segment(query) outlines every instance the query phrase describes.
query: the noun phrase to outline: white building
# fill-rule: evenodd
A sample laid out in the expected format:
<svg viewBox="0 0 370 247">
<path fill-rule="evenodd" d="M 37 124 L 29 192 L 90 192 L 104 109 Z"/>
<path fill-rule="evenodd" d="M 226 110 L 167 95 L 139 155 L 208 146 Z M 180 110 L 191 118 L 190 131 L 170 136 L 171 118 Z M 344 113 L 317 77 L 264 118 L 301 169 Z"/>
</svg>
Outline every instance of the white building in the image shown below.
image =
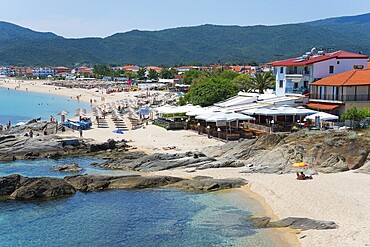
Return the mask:
<svg viewBox="0 0 370 247">
<path fill-rule="evenodd" d="M 309 83 L 333 75 L 355 69 L 366 69 L 367 67 L 368 56 L 344 51 L 339 51 L 331 53 L 326 53 L 322 51 L 318 51 L 314 48 L 301 57 L 268 63 L 274 67 L 274 73 L 276 77 L 276 96 L 284 96 L 288 94 L 305 94 L 309 92 Z"/>
</svg>

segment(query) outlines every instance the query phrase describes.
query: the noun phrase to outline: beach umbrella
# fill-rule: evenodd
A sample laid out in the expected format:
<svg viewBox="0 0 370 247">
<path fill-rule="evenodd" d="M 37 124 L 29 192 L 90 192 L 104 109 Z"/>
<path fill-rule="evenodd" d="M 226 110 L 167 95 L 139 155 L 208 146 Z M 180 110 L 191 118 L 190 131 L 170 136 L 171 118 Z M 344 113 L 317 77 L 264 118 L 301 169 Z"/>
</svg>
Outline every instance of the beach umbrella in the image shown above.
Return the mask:
<svg viewBox="0 0 370 247">
<path fill-rule="evenodd" d="M 308 166 L 308 164 L 304 162 L 295 162 L 297 163 L 293 163 L 292 166 L 294 168 L 303 168 Z"/>
<path fill-rule="evenodd" d="M 82 108 L 79 108 L 75 110 L 77 111 L 81 111 L 85 113 L 86 113 L 86 109 Z"/>
<path fill-rule="evenodd" d="M 208 122 L 217 122 L 219 118 L 220 119 L 226 119 L 227 122 L 232 122 L 237 120 L 240 121 L 244 121 L 255 120 L 255 118 L 250 116 L 238 113 L 232 112 L 219 112 L 209 116 L 206 120 Z"/>
<path fill-rule="evenodd" d="M 196 116 L 207 113 L 211 113 L 216 111 L 220 111 L 221 108 L 212 106 L 211 107 L 207 107 L 201 108 L 203 107 L 197 107 L 194 109 L 186 113 L 187 116 Z"/>
<path fill-rule="evenodd" d="M 65 110 L 62 111 L 56 114 L 59 115 L 63 116 L 64 114 L 64 116 L 69 114 L 69 112 Z"/>
<path fill-rule="evenodd" d="M 62 111 L 56 114 L 59 115 L 61 116 L 61 122 L 65 122 L 65 116 L 69 114 L 69 112 L 65 110 Z"/>
<path fill-rule="evenodd" d="M 306 119 L 303 120 L 315 120 L 317 116 L 318 118 L 319 116 L 320 120 L 328 121 L 333 120 L 337 120 L 339 117 L 338 116 L 323 112 L 317 112 L 317 113 L 310 115 L 304 118 Z"/>
<path fill-rule="evenodd" d="M 76 108 L 75 115 L 76 116 L 86 116 L 86 109 L 82 108 L 78 108 L 77 110 Z"/>
<path fill-rule="evenodd" d="M 200 120 L 204 120 L 207 122 L 216 122 L 220 119 L 224 119 L 228 122 L 232 122 L 237 120 L 242 121 L 254 120 L 254 118 L 253 117 L 242 114 L 231 112 L 210 112 L 212 113 L 207 113 L 199 115 L 196 117 L 195 118 Z"/>
</svg>

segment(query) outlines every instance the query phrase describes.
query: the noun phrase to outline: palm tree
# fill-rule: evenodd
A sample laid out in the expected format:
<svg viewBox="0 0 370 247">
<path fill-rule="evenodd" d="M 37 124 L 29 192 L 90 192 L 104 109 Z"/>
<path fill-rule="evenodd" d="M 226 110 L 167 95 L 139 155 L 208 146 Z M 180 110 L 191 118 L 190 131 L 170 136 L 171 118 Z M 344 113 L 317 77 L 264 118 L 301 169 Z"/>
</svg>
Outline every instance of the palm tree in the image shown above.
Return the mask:
<svg viewBox="0 0 370 247">
<path fill-rule="evenodd" d="M 251 78 L 252 86 L 254 89 L 258 90 L 260 94 L 263 94 L 265 90 L 273 87 L 275 82 L 275 78 L 273 77 L 271 73 L 267 72 L 268 73 L 259 73 L 255 74 L 255 76 Z"/>
</svg>

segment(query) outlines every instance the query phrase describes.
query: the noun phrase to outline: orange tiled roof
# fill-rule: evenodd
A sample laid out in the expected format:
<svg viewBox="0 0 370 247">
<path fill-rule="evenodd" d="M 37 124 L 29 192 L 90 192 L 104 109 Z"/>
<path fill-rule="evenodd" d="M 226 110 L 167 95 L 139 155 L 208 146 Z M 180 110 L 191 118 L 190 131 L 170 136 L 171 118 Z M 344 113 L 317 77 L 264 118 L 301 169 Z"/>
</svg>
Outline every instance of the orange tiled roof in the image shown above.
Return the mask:
<svg viewBox="0 0 370 247">
<path fill-rule="evenodd" d="M 230 67 L 233 71 L 240 72 L 246 70 L 250 70 L 251 68 L 251 66 L 230 66 Z"/>
<path fill-rule="evenodd" d="M 147 69 L 145 70 L 149 71 L 151 69 L 156 71 L 157 72 L 161 71 L 164 69 L 159 67 L 153 66 L 149 66 L 145 68 Z"/>
<path fill-rule="evenodd" d="M 311 85 L 332 86 L 355 86 L 366 85 L 370 85 L 370 69 L 365 69 L 367 70 L 354 70 L 345 72 L 328 77 L 325 78 L 309 84 L 311 84 Z"/>
<path fill-rule="evenodd" d="M 311 56 L 306 60 L 301 60 L 303 61 L 298 60 L 299 58 L 300 57 L 287 59 L 285 60 L 277 61 L 269 63 L 267 64 L 274 66 L 274 67 L 281 66 L 303 66 L 308 65 L 327 60 L 335 58 L 340 59 L 368 59 L 368 56 L 362 54 L 354 53 L 343 51 L 336 51 L 338 52 L 329 53 L 319 56 Z"/>
<path fill-rule="evenodd" d="M 312 109 L 327 110 L 332 110 L 342 105 L 338 104 L 334 104 L 318 103 L 307 103 L 307 105 L 306 106 Z"/>
<path fill-rule="evenodd" d="M 84 68 L 86 69 L 80 69 L 79 68 L 78 73 L 92 73 L 92 69 L 88 68 Z"/>
</svg>

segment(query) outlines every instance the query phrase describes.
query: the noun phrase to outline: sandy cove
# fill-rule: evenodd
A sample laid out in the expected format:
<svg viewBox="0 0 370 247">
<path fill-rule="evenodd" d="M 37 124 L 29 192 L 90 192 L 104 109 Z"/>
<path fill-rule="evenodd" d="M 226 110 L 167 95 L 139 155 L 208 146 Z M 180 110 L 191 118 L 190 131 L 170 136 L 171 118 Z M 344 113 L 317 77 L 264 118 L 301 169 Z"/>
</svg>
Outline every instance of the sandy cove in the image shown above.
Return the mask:
<svg viewBox="0 0 370 247">
<path fill-rule="evenodd" d="M 314 176 L 314 180 L 295 180 L 295 174 L 286 174 L 282 175 L 270 174 L 251 174 L 239 173 L 244 168 L 220 168 L 216 169 L 198 170 L 190 174 L 193 176 L 210 176 L 216 178 L 244 178 L 250 182 L 249 186 L 251 191 L 255 192 L 263 197 L 262 203 L 266 202 L 280 219 L 291 216 L 304 217 L 319 220 L 335 221 L 339 225 L 339 229 L 322 231 L 314 230 L 302 231 L 298 236 L 302 246 L 370 246 L 370 212 L 369 208 L 370 202 L 370 194 L 367 192 L 370 187 L 370 179 L 369 175 L 349 172 L 334 174 L 321 174 Z M 185 177 L 190 177 L 189 173 L 182 169 L 175 170 L 156 172 L 159 175 L 167 175 Z"/>
<path fill-rule="evenodd" d="M 334 174 L 320 174 L 308 181 L 300 181 L 295 179 L 295 174 L 276 175 L 264 174 L 252 174 L 238 173 L 244 168 L 220 168 L 197 171 L 190 174 L 181 169 L 158 172 L 155 174 L 188 177 L 201 175 L 219 178 L 244 178 L 250 182 L 249 189 L 261 196 L 260 202 L 267 204 L 280 219 L 291 216 L 313 218 L 311 219 L 334 221 L 339 225 L 339 229 L 321 231 L 311 230 L 302 232 L 298 235 L 301 246 L 370 246 L 370 195 L 368 191 L 370 184 L 369 175 L 349 172 Z M 150 125 L 144 129 L 130 130 L 123 135 L 112 133 L 113 125 L 108 116 L 109 129 L 98 129 L 93 126 L 92 130 L 84 131 L 84 137 L 93 138 L 99 141 L 104 141 L 110 138 L 131 140 L 130 145 L 134 146 L 141 150 L 145 150 L 150 153 L 159 152 L 172 152 L 201 151 L 203 147 L 223 145 L 222 142 L 202 136 L 190 131 L 167 131 L 162 128 Z M 88 102 L 92 99 L 97 101 L 97 104 L 105 103 L 123 99 L 127 97 L 133 97 L 136 93 L 114 93 L 109 95 L 98 93 L 93 90 L 63 88 L 55 90 L 55 87 L 43 85 L 44 81 L 25 81 L 20 83 L 20 90 L 26 90 L 36 92 L 54 94 L 74 98 L 81 94 L 80 100 Z M 0 82 L 0 86 L 8 87 L 13 91 L 18 82 L 10 82 Z M 176 146 L 175 150 L 162 150 L 168 146 Z M 105 96 L 105 101 L 101 102 L 101 95 Z"/>
</svg>

